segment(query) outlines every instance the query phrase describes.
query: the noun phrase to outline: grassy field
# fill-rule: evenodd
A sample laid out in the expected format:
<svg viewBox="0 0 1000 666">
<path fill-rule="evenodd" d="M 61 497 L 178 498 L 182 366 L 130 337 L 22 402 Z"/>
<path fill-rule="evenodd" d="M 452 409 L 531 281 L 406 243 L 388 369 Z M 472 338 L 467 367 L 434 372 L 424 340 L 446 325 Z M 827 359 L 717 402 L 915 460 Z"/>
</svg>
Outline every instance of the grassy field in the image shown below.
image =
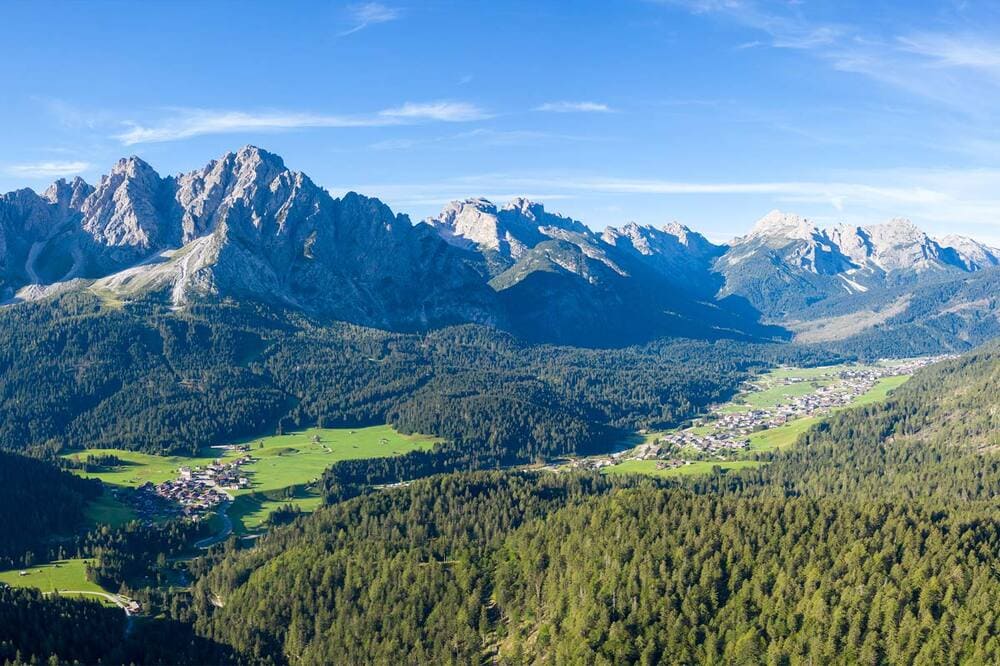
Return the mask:
<svg viewBox="0 0 1000 666">
<path fill-rule="evenodd" d="M 795 377 L 810 380 L 831 376 L 851 367 L 849 364 L 838 364 L 840 365 L 809 367 L 811 368 L 797 367 L 779 367 L 767 373 L 765 377 L 772 379 L 779 380 Z"/>
<path fill-rule="evenodd" d="M 131 507 L 112 496 L 110 490 L 106 489 L 102 495 L 88 504 L 85 513 L 86 519 L 90 525 L 109 525 L 117 527 L 136 519 L 136 513 Z"/>
<path fill-rule="evenodd" d="M 310 429 L 278 436 L 258 438 L 244 442 L 250 445 L 252 455 L 260 460 L 244 468 L 254 472 L 253 488 L 241 492 L 262 492 L 310 482 L 318 477 L 326 467 L 341 460 L 383 457 L 403 454 L 411 451 L 431 448 L 438 440 L 432 437 L 399 434 L 388 425 L 354 429 Z M 239 452 L 222 449 L 205 449 L 199 457 L 161 456 L 115 449 L 88 449 L 63 456 L 83 460 L 88 455 L 115 455 L 125 463 L 111 470 L 91 473 L 78 472 L 81 476 L 98 478 L 108 484 L 134 488 L 148 482 L 156 484 L 177 477 L 180 466 L 204 466 L 219 458 L 237 457 Z"/>
<path fill-rule="evenodd" d="M 252 456 L 258 460 L 244 467 L 252 483 L 250 488 L 229 492 L 236 497 L 230 511 L 237 533 L 259 528 L 271 511 L 288 502 L 284 497 L 284 489 L 297 487 L 292 502 L 304 511 L 312 511 L 321 501 L 302 488 L 318 479 L 326 468 L 341 460 L 396 456 L 418 450 L 428 450 L 438 442 L 437 438 L 420 435 L 404 435 L 386 425 L 361 428 L 311 429 L 239 442 L 250 446 Z M 109 485 L 136 488 L 147 482 L 156 484 L 178 477 L 180 467 L 204 466 L 216 460 L 237 457 L 243 453 L 222 448 L 207 448 L 198 457 L 160 456 L 115 449 L 92 449 L 66 454 L 67 458 L 83 460 L 89 455 L 115 455 L 124 462 L 121 466 L 104 471 L 89 473 L 77 471 L 81 476 L 98 478 Z M 88 519 L 95 523 L 122 524 L 135 516 L 131 509 L 107 494 L 88 506 Z"/>
<path fill-rule="evenodd" d="M 203 457 L 192 458 L 177 456 L 161 456 L 116 449 L 87 449 L 82 451 L 65 454 L 65 458 L 85 460 L 88 455 L 114 455 L 123 461 L 122 465 L 111 470 L 91 473 L 75 470 L 80 476 L 101 479 L 104 483 L 118 486 L 136 488 L 147 482 L 157 484 L 176 477 L 180 466 L 192 466 L 210 464 L 218 455 L 213 456 L 209 454 Z"/>
<path fill-rule="evenodd" d="M 755 452 L 773 450 L 785 447 L 796 442 L 799 436 L 819 421 L 820 417 L 808 417 L 789 422 L 782 426 L 765 430 L 750 435 L 750 450 Z"/>
<path fill-rule="evenodd" d="M 315 428 L 283 435 L 250 440 L 251 454 L 260 460 L 243 468 L 252 472 L 252 489 L 235 492 L 239 494 L 274 491 L 294 485 L 306 484 L 318 478 L 325 469 L 334 463 L 343 460 L 386 457 L 400 455 L 413 451 L 429 449 L 440 440 L 429 436 L 399 434 L 390 425 L 352 429 L 323 429 Z"/>
<path fill-rule="evenodd" d="M 770 409 L 791 397 L 807 394 L 815 390 L 815 384 L 828 384 L 835 380 L 830 376 L 847 366 L 829 366 L 820 368 L 779 368 L 764 376 L 760 382 L 767 388 L 753 393 L 737 396 L 733 402 L 722 407 L 719 411 L 744 411 L 748 405 Z M 602 473 L 613 474 L 636 473 L 662 477 L 703 474 L 709 473 L 715 464 L 725 469 L 738 469 L 755 466 L 762 463 L 749 460 L 722 462 L 697 461 L 682 467 L 662 470 L 656 469 L 656 460 L 630 460 L 603 469 Z M 759 431 L 750 436 L 750 453 L 766 452 L 793 445 L 803 433 L 825 417 L 818 415 L 792 421 L 780 427 Z M 835 409 L 837 411 L 884 400 L 890 392 L 905 383 L 910 376 L 884 377 L 870 390 L 856 399 L 849 405 Z M 797 384 L 769 386 L 774 382 L 788 377 L 800 377 L 807 380 Z M 711 423 L 690 429 L 694 434 L 705 435 L 715 430 Z"/>
<path fill-rule="evenodd" d="M 725 471 L 749 468 L 759 466 L 762 462 L 745 460 L 729 461 L 696 461 L 683 466 L 670 469 L 656 469 L 656 460 L 629 460 L 610 467 L 606 467 L 601 470 L 603 474 L 641 474 L 666 478 L 710 473 L 714 467 L 718 466 Z"/>
<path fill-rule="evenodd" d="M 910 378 L 910 375 L 901 375 L 882 378 L 872 389 L 857 399 L 850 405 L 846 408 L 879 402 L 886 399 L 889 393 L 903 384 Z"/>
<path fill-rule="evenodd" d="M 305 513 L 310 513 L 323 504 L 323 498 L 318 494 L 307 490 L 298 492 L 293 498 L 271 498 L 262 494 L 245 494 L 238 496 L 230 507 L 228 513 L 233 523 L 233 529 L 238 534 L 244 534 L 258 530 L 262 528 L 271 512 L 283 506 L 290 504 L 295 506 Z"/>
<path fill-rule="evenodd" d="M 777 368 L 759 377 L 756 383 L 763 386 L 763 389 L 737 395 L 729 404 L 723 406 L 720 411 L 731 413 L 746 411 L 750 409 L 772 409 L 791 399 L 811 393 L 819 386 L 825 386 L 835 382 L 839 372 L 850 366 L 844 365 L 834 365 L 809 368 L 791 367 Z M 798 378 L 804 380 L 793 384 L 783 384 L 785 379 Z"/>
<path fill-rule="evenodd" d="M 59 590 L 66 590 L 100 592 L 106 591 L 86 578 L 85 567 L 86 559 L 67 559 L 23 569 L 29 573 L 25 576 L 21 576 L 19 570 L 0 572 L 0 581 L 12 587 L 24 587 L 37 588 L 45 592 L 51 592 Z"/>
<path fill-rule="evenodd" d="M 750 449 L 755 452 L 779 449 L 795 443 L 800 435 L 820 421 L 822 417 L 816 416 L 796 420 L 779 427 L 761 431 L 750 436 Z M 896 376 L 883 378 L 870 390 L 856 399 L 849 405 L 833 409 L 834 412 L 862 405 L 875 403 L 884 400 L 891 391 L 905 383 L 909 376 Z"/>
</svg>

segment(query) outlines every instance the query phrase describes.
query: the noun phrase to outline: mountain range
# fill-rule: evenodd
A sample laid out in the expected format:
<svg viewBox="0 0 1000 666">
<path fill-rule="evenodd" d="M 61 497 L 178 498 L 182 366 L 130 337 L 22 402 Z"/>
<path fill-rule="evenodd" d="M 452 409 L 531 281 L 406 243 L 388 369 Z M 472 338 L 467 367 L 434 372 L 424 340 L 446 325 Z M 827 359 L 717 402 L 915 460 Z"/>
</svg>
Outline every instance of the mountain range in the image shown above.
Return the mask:
<svg viewBox="0 0 1000 666">
<path fill-rule="evenodd" d="M 269 152 L 248 145 L 187 174 L 163 177 L 138 157 L 123 158 L 94 187 L 79 179 L 58 181 L 40 195 L 27 188 L 0 196 L 0 300 L 9 304 L 73 290 L 88 291 L 113 304 L 148 298 L 175 309 L 206 299 L 251 299 L 301 311 L 313 316 L 400 331 L 418 331 L 462 322 L 506 328 L 530 340 L 582 345 L 621 345 L 661 336 L 829 341 L 913 327 L 972 343 L 999 328 L 997 293 L 1000 251 L 966 237 L 931 238 L 910 222 L 898 218 L 883 224 L 822 229 L 803 218 L 775 211 L 762 218 L 748 234 L 721 245 L 676 222 L 659 227 L 631 223 L 598 231 L 522 198 L 500 206 L 481 198 L 449 203 L 437 216 L 415 224 L 378 200 L 353 193 L 336 198 Z"/>
</svg>

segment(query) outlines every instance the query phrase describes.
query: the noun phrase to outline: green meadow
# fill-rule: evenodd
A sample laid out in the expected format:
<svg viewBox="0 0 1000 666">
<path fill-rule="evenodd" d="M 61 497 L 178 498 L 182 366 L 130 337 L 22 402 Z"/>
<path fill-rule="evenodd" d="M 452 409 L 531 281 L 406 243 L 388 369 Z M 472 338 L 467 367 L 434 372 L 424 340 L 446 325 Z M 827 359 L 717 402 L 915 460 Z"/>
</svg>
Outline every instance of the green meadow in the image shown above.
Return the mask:
<svg viewBox="0 0 1000 666">
<path fill-rule="evenodd" d="M 878 384 L 869 391 L 863 395 L 858 397 L 852 404 L 844 408 L 854 407 L 879 402 L 885 400 L 891 392 L 905 383 L 910 377 L 910 375 L 898 375 L 900 376 L 886 377 L 881 379 Z"/>
<path fill-rule="evenodd" d="M 234 531 L 238 534 L 244 534 L 263 529 L 270 513 L 286 505 L 293 505 L 304 513 L 310 513 L 322 505 L 323 499 L 319 493 L 310 489 L 296 490 L 292 497 L 274 497 L 275 493 L 264 494 L 258 493 L 250 493 L 237 496 L 227 512 L 232 521 Z"/>
<path fill-rule="evenodd" d="M 0 572 L 0 582 L 12 587 L 37 588 L 46 593 L 70 590 L 74 591 L 107 592 L 103 588 L 87 579 L 85 569 L 86 559 L 67 559 L 27 568 Z M 26 571 L 27 575 L 21 576 L 20 571 Z"/>
<path fill-rule="evenodd" d="M 320 504 L 320 497 L 305 488 L 320 478 L 325 469 L 337 462 L 345 460 L 396 456 L 419 450 L 428 450 L 441 440 L 431 436 L 401 434 L 388 425 L 359 428 L 316 428 L 237 442 L 248 445 L 255 461 L 243 467 L 252 483 L 250 488 L 228 492 L 236 498 L 230 510 L 237 533 L 259 528 L 271 511 L 287 503 L 295 504 L 305 511 L 311 511 Z M 76 471 L 81 476 L 101 479 L 106 484 L 134 489 L 147 482 L 160 483 L 178 476 L 180 467 L 204 466 L 220 458 L 229 459 L 245 455 L 239 451 L 222 448 L 207 448 L 196 457 L 161 456 L 116 449 L 89 449 L 64 455 L 82 461 L 89 455 L 114 455 L 124 462 L 117 467 L 96 472 Z M 130 508 L 106 494 L 88 506 L 88 519 L 95 523 L 121 524 L 135 516 Z"/>
<path fill-rule="evenodd" d="M 85 516 L 89 525 L 109 525 L 113 527 L 118 527 L 136 519 L 136 513 L 129 505 L 113 497 L 107 488 L 103 494 L 89 503 L 85 511 Z"/>
<path fill-rule="evenodd" d="M 123 461 L 121 465 L 109 470 L 91 473 L 75 470 L 80 476 L 101 479 L 104 483 L 116 486 L 136 488 L 148 482 L 156 484 L 176 477 L 180 466 L 196 466 L 209 464 L 220 456 L 207 454 L 202 457 L 191 458 L 178 456 L 162 456 L 117 449 L 87 449 L 66 454 L 62 457 L 84 461 L 88 455 L 114 455 Z"/>
<path fill-rule="evenodd" d="M 757 432 L 750 436 L 750 450 L 755 452 L 779 449 L 795 443 L 799 436 L 819 421 L 820 417 L 807 417 L 792 421 L 781 426 Z"/>
<path fill-rule="evenodd" d="M 388 425 L 353 429 L 326 429 L 314 428 L 282 435 L 254 439 L 243 443 L 250 444 L 250 453 L 259 460 L 242 468 L 251 472 L 252 487 L 248 490 L 235 491 L 235 495 L 273 491 L 314 481 L 333 463 L 345 460 L 396 456 L 419 450 L 429 450 L 440 439 L 421 435 L 402 435 Z M 227 451 L 227 458 L 242 454 Z"/>
<path fill-rule="evenodd" d="M 799 436 L 820 421 L 822 417 L 816 416 L 794 420 L 779 427 L 765 430 L 750 435 L 750 449 L 754 452 L 776 450 L 793 444 L 798 440 Z M 909 379 L 908 375 L 884 377 L 870 390 L 857 398 L 851 404 L 832 410 L 835 412 L 863 405 L 871 404 L 885 400 L 892 391 L 902 385 Z"/>
</svg>

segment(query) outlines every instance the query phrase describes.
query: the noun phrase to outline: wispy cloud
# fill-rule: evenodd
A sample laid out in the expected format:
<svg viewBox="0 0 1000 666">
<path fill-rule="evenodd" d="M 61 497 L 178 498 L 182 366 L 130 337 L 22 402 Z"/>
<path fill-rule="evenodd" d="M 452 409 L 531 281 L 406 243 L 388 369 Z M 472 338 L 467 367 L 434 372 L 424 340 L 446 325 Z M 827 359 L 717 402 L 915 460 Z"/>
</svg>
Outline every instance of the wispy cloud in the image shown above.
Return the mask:
<svg viewBox="0 0 1000 666">
<path fill-rule="evenodd" d="M 535 108 L 535 111 L 561 113 L 607 113 L 613 111 L 607 104 L 588 101 L 554 101 L 543 103 Z"/>
<path fill-rule="evenodd" d="M 378 2 L 367 2 L 358 4 L 347 7 L 352 27 L 338 34 L 340 36 L 346 36 L 360 31 L 370 26 L 400 19 L 401 12 L 397 9 Z"/>
<path fill-rule="evenodd" d="M 76 175 L 89 169 L 91 164 L 84 161 L 50 161 L 46 162 L 10 165 L 3 170 L 10 175 L 32 178 L 52 178 Z"/>
<path fill-rule="evenodd" d="M 991 115 L 1000 105 L 1000 41 L 995 32 L 984 26 L 971 25 L 966 21 L 940 20 L 936 31 L 914 31 L 900 28 L 891 21 L 875 26 L 812 19 L 803 3 L 767 3 L 754 0 L 660 0 L 661 4 L 679 6 L 695 14 L 720 17 L 755 31 L 761 36 L 736 48 L 763 46 L 803 51 L 827 63 L 835 70 L 857 74 L 965 114 Z"/>
<path fill-rule="evenodd" d="M 927 60 L 929 65 L 943 68 L 952 67 L 978 70 L 1000 78 L 1000 41 L 995 40 L 991 41 L 975 35 L 961 34 L 945 34 L 919 33 L 898 37 L 898 42 L 902 50 L 921 56 Z"/>
<path fill-rule="evenodd" d="M 429 103 L 407 103 L 400 106 L 365 115 L 344 115 L 278 111 L 255 112 L 200 109 L 173 109 L 171 116 L 149 124 L 126 122 L 128 129 L 114 136 L 125 145 L 174 141 L 203 135 L 258 131 L 275 131 L 306 128 L 353 128 L 413 124 L 427 121 L 450 122 L 466 122 L 485 118 L 489 115 L 476 105 L 463 102 L 440 101 Z"/>
<path fill-rule="evenodd" d="M 408 120 L 433 120 L 445 122 L 465 122 L 489 118 L 488 114 L 474 104 L 459 102 L 441 101 L 430 103 L 407 103 L 399 107 L 380 111 L 379 116 L 385 118 Z"/>
<path fill-rule="evenodd" d="M 881 205 L 896 207 L 896 215 L 906 206 L 941 204 L 953 200 L 949 193 L 924 185 L 902 183 L 873 185 L 847 181 L 706 182 L 588 176 L 516 176 L 508 174 L 484 174 L 430 184 L 394 185 L 377 186 L 396 191 L 405 190 L 415 197 L 426 199 L 444 198 L 438 192 L 464 190 L 464 196 L 472 195 L 478 190 L 509 191 L 545 191 L 567 195 L 574 193 L 617 195 L 770 195 L 777 201 L 822 202 L 841 210 L 847 203 L 866 204 L 877 202 Z"/>
</svg>

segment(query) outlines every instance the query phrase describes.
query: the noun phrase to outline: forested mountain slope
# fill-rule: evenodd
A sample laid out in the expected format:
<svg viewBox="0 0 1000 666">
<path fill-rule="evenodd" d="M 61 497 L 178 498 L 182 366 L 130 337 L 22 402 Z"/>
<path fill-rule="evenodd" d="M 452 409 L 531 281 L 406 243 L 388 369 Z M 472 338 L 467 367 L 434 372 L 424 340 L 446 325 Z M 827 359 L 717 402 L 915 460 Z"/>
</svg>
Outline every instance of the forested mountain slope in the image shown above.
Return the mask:
<svg viewBox="0 0 1000 666">
<path fill-rule="evenodd" d="M 1000 545 L 997 396 L 1000 355 L 995 347 L 925 370 L 884 404 L 845 411 L 809 432 L 797 447 L 771 456 L 760 470 L 667 485 L 635 479 L 617 482 L 575 475 L 489 473 L 439 477 L 337 504 L 265 537 L 254 550 L 227 556 L 194 586 L 198 632 L 255 660 L 313 664 L 335 661 L 500 661 L 504 663 L 641 663 L 792 664 L 846 662 L 886 664 L 993 663 L 1000 659 L 1000 612 L 993 600 L 1000 594 Z"/>
<path fill-rule="evenodd" d="M 56 535 L 67 536 L 79 529 L 83 520 L 86 503 L 100 494 L 100 485 L 96 482 L 82 479 L 42 461 L 6 452 L 0 451 L 0 544 L 0 570 L 21 566 L 32 561 L 41 561 L 55 545 L 52 540 Z"/>
<path fill-rule="evenodd" d="M 357 425 L 391 422 L 404 431 L 436 434 L 472 447 L 491 447 L 520 459 L 592 450 L 621 435 L 616 429 L 658 428 L 689 417 L 705 405 L 727 395 L 754 370 L 780 361 L 804 363 L 834 360 L 837 356 L 792 346 L 673 340 L 615 350 L 595 350 L 529 345 L 508 334 L 480 326 L 451 327 L 422 334 L 403 334 L 308 318 L 288 310 L 233 304 L 194 306 L 175 313 L 147 303 L 108 307 L 92 295 L 68 294 L 42 308 L 26 305 L 0 310 L 0 412 L 0 448 L 46 450 L 84 447 L 122 447 L 154 452 L 194 452 L 205 445 L 306 425 Z"/>
</svg>

